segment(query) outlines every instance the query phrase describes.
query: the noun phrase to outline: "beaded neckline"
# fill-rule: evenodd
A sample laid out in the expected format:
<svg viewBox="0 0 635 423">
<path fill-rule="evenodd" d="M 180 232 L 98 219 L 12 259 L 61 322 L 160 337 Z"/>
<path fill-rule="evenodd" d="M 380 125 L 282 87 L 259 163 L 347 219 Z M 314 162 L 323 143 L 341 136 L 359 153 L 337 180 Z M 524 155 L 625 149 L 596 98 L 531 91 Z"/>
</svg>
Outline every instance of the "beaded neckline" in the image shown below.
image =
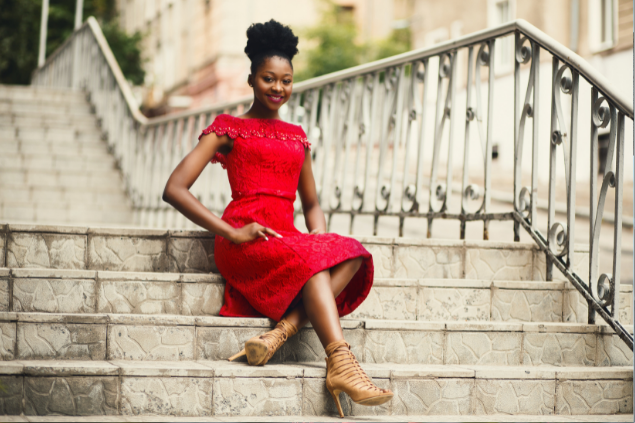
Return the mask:
<svg viewBox="0 0 635 423">
<path fill-rule="evenodd" d="M 305 133 L 301 127 L 278 119 L 249 118 L 245 119 L 226 114 L 222 114 L 217 116 L 212 124 L 201 133 L 199 139 L 203 136 L 213 132 L 220 136 L 227 134 L 230 138 L 234 139 L 239 137 L 244 139 L 253 138 L 273 138 L 286 141 L 288 140 L 301 142 L 306 148 L 310 148 L 310 144 Z"/>
<path fill-rule="evenodd" d="M 301 126 L 296 125 L 277 119 L 250 118 L 244 119 L 226 114 L 222 114 L 217 116 L 212 124 L 201 133 L 199 140 L 202 136 L 213 132 L 219 136 L 227 135 L 233 139 L 240 138 L 244 139 L 255 138 L 267 138 L 301 143 L 303 147 L 310 150 L 311 146 L 304 131 Z M 225 156 L 217 152 L 212 160 L 212 163 L 220 162 L 224 169 L 227 164 Z"/>
</svg>

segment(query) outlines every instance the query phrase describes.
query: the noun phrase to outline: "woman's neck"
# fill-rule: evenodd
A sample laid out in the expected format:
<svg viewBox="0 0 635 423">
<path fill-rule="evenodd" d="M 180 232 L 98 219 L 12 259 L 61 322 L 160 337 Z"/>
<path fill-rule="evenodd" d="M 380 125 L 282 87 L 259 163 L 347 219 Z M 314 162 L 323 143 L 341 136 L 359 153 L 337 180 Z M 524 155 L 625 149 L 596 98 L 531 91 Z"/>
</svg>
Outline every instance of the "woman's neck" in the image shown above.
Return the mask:
<svg viewBox="0 0 635 423">
<path fill-rule="evenodd" d="M 256 97 L 251 107 L 243 116 L 245 118 L 270 119 L 280 119 L 279 115 L 278 110 L 272 110 L 263 105 Z"/>
</svg>

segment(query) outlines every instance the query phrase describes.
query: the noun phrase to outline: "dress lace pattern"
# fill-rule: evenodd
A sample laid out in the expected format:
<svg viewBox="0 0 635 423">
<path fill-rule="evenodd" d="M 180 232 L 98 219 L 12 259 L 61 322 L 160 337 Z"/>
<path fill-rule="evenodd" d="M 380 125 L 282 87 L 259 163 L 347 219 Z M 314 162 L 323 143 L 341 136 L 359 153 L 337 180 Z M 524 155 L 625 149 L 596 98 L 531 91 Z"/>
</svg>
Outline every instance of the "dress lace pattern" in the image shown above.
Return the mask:
<svg viewBox="0 0 635 423">
<path fill-rule="evenodd" d="M 372 286 L 374 270 L 372 256 L 357 240 L 331 233 L 316 235 L 301 233 L 294 225 L 294 202 L 301 170 L 310 145 L 302 128 L 279 120 L 257 119 L 242 119 L 222 114 L 200 136 L 213 132 L 219 135 L 227 135 L 235 140 L 232 150 L 226 155 L 218 153 L 211 162 L 219 162 L 227 171 L 233 198 L 221 217 L 236 229 L 254 221 L 277 231 L 283 238 L 269 237 L 268 241 L 261 238 L 241 244 L 235 244 L 219 235 L 215 237 L 215 260 L 220 273 L 226 280 L 224 304 L 220 312 L 221 316 L 246 317 L 267 317 L 279 321 L 290 306 L 300 301 L 302 287 L 312 275 L 353 258 L 362 257 L 362 265 L 346 288 L 336 299 L 339 315 L 343 316 L 355 310 L 367 296 Z"/>
<path fill-rule="evenodd" d="M 212 124 L 202 132 L 198 139 L 212 132 L 219 136 L 227 135 L 232 139 L 240 138 L 244 139 L 255 138 L 263 138 L 274 139 L 282 141 L 298 141 L 306 148 L 310 149 L 310 144 L 305 133 L 301 127 L 280 120 L 268 119 L 242 119 L 226 114 L 222 114 L 217 116 Z M 217 152 L 211 162 L 214 163 L 220 163 L 223 168 L 227 168 L 226 157 L 222 154 Z"/>
</svg>

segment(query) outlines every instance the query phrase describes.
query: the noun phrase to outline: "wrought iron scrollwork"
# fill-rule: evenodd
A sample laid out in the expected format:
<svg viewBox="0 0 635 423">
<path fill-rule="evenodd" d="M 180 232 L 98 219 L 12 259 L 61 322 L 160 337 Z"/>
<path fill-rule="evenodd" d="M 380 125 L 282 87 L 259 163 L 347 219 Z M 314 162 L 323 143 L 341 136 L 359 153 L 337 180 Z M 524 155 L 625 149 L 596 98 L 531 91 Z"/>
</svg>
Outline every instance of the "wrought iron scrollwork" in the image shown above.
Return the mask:
<svg viewBox="0 0 635 423">
<path fill-rule="evenodd" d="M 515 47 L 515 130 L 514 158 L 515 162 L 514 171 L 514 209 L 522 215 L 532 226 L 536 228 L 537 176 L 538 134 L 538 123 L 540 52 L 540 47 L 517 32 Z M 527 119 L 532 119 L 532 178 L 530 187 L 522 186 L 522 171 L 525 134 Z M 520 89 L 521 79 L 521 65 L 530 64 L 530 70 L 525 95 L 521 105 Z M 514 224 L 514 240 L 519 241 L 519 224 Z"/>
<path fill-rule="evenodd" d="M 592 156 L 591 175 L 591 197 L 590 206 L 591 214 L 590 237 L 590 247 L 589 290 L 594 297 L 602 306 L 607 308 L 611 316 L 616 317 L 618 313 L 620 258 L 616 253 L 613 258 L 613 272 L 599 274 L 599 242 L 607 196 L 609 189 L 615 189 L 615 212 L 621 216 L 621 207 L 622 187 L 617 183 L 622 179 L 619 173 L 623 171 L 623 117 L 619 116 L 616 108 L 604 96 L 600 96 L 597 90 L 593 87 L 592 92 L 591 127 L 591 152 Z M 595 176 L 598 172 L 598 159 L 597 154 L 599 130 L 609 127 L 609 139 L 600 191 L 598 196 Z M 617 252 L 621 241 L 621 219 L 615 222 L 614 241 L 614 247 Z M 594 321 L 594 314 L 590 311 L 589 320 Z"/>
<path fill-rule="evenodd" d="M 451 119 L 454 115 L 452 112 L 456 102 L 455 84 L 456 80 L 455 75 L 457 51 L 442 54 L 439 58 L 439 64 L 437 90 L 437 101 L 432 162 L 429 188 L 430 192 L 429 197 L 429 212 L 442 212 L 448 209 L 449 192 L 448 187 L 451 191 L 452 175 L 452 163 L 453 127 Z M 440 163 L 441 146 L 446 122 L 449 127 L 449 132 L 446 182 L 444 183 L 438 180 L 438 174 Z M 428 236 L 431 236 L 431 231 L 432 219 L 429 219 L 428 226 Z M 444 85 L 446 85 L 445 92 L 445 96 L 443 95 Z M 447 78 L 447 84 L 443 83 Z"/>
<path fill-rule="evenodd" d="M 579 74 L 567 64 L 560 65 L 558 59 L 554 58 L 553 65 L 552 98 L 551 138 L 550 153 L 550 171 L 548 225 L 549 231 L 548 246 L 556 256 L 565 258 L 567 267 L 571 265 L 574 252 L 574 244 L 575 206 L 576 162 Z M 555 221 L 556 175 L 556 156 L 558 147 L 562 147 L 565 169 L 565 186 L 567 201 L 567 221 L 566 226 L 559 222 Z M 571 109 L 569 122 L 566 121 L 563 111 L 561 98 L 562 94 L 571 96 Z M 549 279 L 551 276 L 552 263 L 548 262 L 547 273 Z"/>
<path fill-rule="evenodd" d="M 461 213 L 464 217 L 469 214 L 477 215 L 487 212 L 489 195 L 488 178 L 491 161 L 491 117 L 493 100 L 494 76 L 492 55 L 494 40 L 480 44 L 476 57 L 474 59 L 474 47 L 468 47 L 468 69 L 467 92 L 465 119 L 465 132 L 463 166 L 463 173 L 461 197 Z M 479 148 L 483 165 L 483 178 L 485 184 L 482 195 L 479 185 L 469 182 L 470 144 L 470 127 L 476 123 L 479 140 Z M 481 69 L 488 67 L 488 106 L 486 111 L 483 105 L 483 94 Z M 466 221 L 462 219 L 460 230 L 460 238 L 465 239 Z M 487 221 L 484 221 L 484 230 L 483 235 L 484 239 L 488 239 Z M 482 200 L 475 207 L 470 205 L 479 200 Z M 476 102 L 474 105 L 473 90 L 476 95 Z M 484 119 L 487 114 L 487 123 L 485 126 Z"/>
</svg>

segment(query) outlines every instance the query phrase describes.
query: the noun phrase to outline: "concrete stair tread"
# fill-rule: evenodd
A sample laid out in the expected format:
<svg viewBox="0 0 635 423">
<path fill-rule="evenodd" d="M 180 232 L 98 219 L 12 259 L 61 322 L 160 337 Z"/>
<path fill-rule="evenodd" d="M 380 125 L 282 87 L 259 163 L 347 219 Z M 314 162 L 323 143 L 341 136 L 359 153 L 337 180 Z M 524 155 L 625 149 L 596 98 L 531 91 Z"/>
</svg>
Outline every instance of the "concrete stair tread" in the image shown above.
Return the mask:
<svg viewBox="0 0 635 423">
<path fill-rule="evenodd" d="M 106 148 L 105 142 L 101 140 L 101 135 L 96 129 L 95 131 L 80 135 L 79 137 L 72 135 L 48 136 L 35 136 L 27 138 L 22 138 L 14 135 L 10 136 L 0 137 L 0 147 L 5 147 L 8 149 L 11 147 L 18 147 L 22 150 L 17 154 L 27 154 L 42 153 L 42 147 L 52 148 L 50 147 L 65 147 L 67 150 L 56 151 L 51 154 L 58 154 L 65 153 L 74 155 L 72 148 L 96 148 L 99 146 Z M 32 150 L 31 148 L 36 145 L 40 147 L 40 150 Z"/>
<path fill-rule="evenodd" d="M 66 192 L 71 193 L 86 193 L 85 188 L 72 185 L 64 186 L 49 186 L 32 183 L 3 183 L 0 187 L 0 194 L 4 189 L 11 190 L 19 189 L 22 190 L 29 190 L 34 192 L 39 191 L 45 191 L 48 193 L 55 191 L 62 193 Z M 122 189 L 118 186 L 98 186 L 92 187 L 89 194 L 100 193 L 122 194 Z M 67 227 L 71 225 L 63 225 Z"/>
<path fill-rule="evenodd" d="M 104 171 L 111 171 L 118 172 L 114 163 L 86 162 L 77 161 L 56 163 L 25 163 L 21 160 L 17 160 L 10 163 L 6 160 L 2 160 L 0 166 L 4 166 L 7 170 L 14 170 L 31 172 L 34 171 L 62 171 L 73 170 L 87 172 L 95 170 Z"/>
<path fill-rule="evenodd" d="M 16 268 L 0 268 L 0 277 L 5 273 L 17 278 L 75 279 L 85 279 L 83 278 L 106 280 L 150 282 L 177 282 L 192 283 L 196 282 L 213 283 L 225 283 L 224 278 L 218 273 L 201 274 L 185 273 L 113 271 L 97 270 Z M 568 281 L 499 281 L 456 279 L 427 279 L 387 278 L 375 277 L 372 287 L 381 287 L 396 288 L 407 287 L 456 288 L 465 288 L 484 289 L 493 288 L 515 290 L 547 290 L 560 291 L 564 289 L 576 290 Z M 620 285 L 621 292 L 627 293 L 633 291 L 633 285 Z M 102 230 L 86 232 L 94 234 L 109 233 L 108 228 Z M 83 233 L 83 227 L 77 227 L 73 233 Z M 42 203 L 46 204 L 55 205 L 55 203 Z M 10 225 L 16 228 L 20 225 Z"/>
<path fill-rule="evenodd" d="M 0 150 L 9 152 L 18 153 L 49 152 L 54 154 L 63 152 L 66 153 L 71 152 L 79 154 L 102 155 L 107 156 L 108 153 L 106 144 L 95 140 L 84 143 L 72 141 L 64 141 L 46 142 L 41 140 L 23 141 L 3 141 L 0 135 Z"/>
<path fill-rule="evenodd" d="M 401 422 L 405 421 L 416 422 L 455 422 L 459 420 L 463 422 L 481 422 L 485 420 L 489 422 L 632 422 L 633 416 L 629 414 L 603 415 L 577 415 L 573 416 L 557 415 L 526 415 L 490 414 L 486 416 L 480 415 L 463 415 L 459 417 L 450 415 L 399 415 L 389 416 L 363 415 L 347 416 L 344 420 L 334 415 L 316 417 L 311 415 L 279 416 L 192 417 L 148 415 L 136 415 L 115 416 L 111 415 L 89 415 L 80 417 L 68 416 L 0 416 L 3 422 L 135 422 L 243 422 L 247 420 L 253 422 L 312 422 L 316 421 L 331 422 Z"/>
<path fill-rule="evenodd" d="M 34 116 L 30 114 L 20 113 L 12 113 L 10 114 L 4 114 L 0 115 L 0 126 L 17 127 L 40 127 L 57 129 L 71 126 L 81 131 L 95 130 L 99 130 L 98 119 L 86 116 L 81 118 L 61 116 L 57 117 L 41 116 Z"/>
<path fill-rule="evenodd" d="M 0 113 L 5 113 L 9 114 L 22 113 L 37 116 L 45 116 L 51 118 L 66 116 L 77 118 L 92 116 L 94 116 L 91 112 L 87 105 L 83 105 L 80 103 L 75 105 L 62 103 L 48 105 L 36 104 L 4 104 L 0 103 Z"/>
<path fill-rule="evenodd" d="M 73 200 L 61 201 L 40 201 L 36 200 L 28 201 L 22 201 L 0 200 L 0 205 L 5 207 L 16 208 L 31 208 L 49 210 L 65 210 L 79 213 L 85 211 L 102 211 L 125 212 L 130 211 L 130 207 L 127 203 L 121 204 L 113 204 L 109 202 L 101 204 L 94 202 L 83 202 L 77 205 Z"/>
<path fill-rule="evenodd" d="M 268 364 L 264 366 L 250 366 L 245 362 L 212 361 L 208 360 L 186 361 L 155 361 L 151 362 L 119 360 L 91 361 L 59 360 L 18 360 L 0 362 L 0 375 L 55 376 L 127 376 L 198 377 L 259 378 L 324 378 L 326 374 L 325 361 L 317 362 L 285 364 Z M 569 367 L 543 366 L 539 367 L 517 366 L 445 365 L 431 365 L 388 363 L 361 363 L 364 369 L 370 377 L 380 379 L 419 378 L 465 378 L 469 379 L 524 380 L 538 379 L 543 380 L 633 380 L 633 366 L 617 366 L 601 368 L 574 366 Z"/>
<path fill-rule="evenodd" d="M 39 152 L 29 153 L 18 152 L 16 153 L 8 153 L 2 157 L 8 161 L 11 160 L 25 161 L 29 162 L 33 161 L 38 162 L 63 163 L 74 162 L 78 162 L 94 164 L 106 161 L 113 164 L 117 162 L 111 156 L 109 161 L 107 157 L 86 156 L 78 155 L 74 153 L 37 153 Z"/>
<path fill-rule="evenodd" d="M 129 325 L 142 326 L 167 326 L 236 327 L 267 328 L 275 326 L 275 322 L 267 318 L 253 318 L 210 316 L 196 316 L 169 314 L 78 313 L 16 312 L 6 312 L 0 312 L 0 322 L 49 323 Z M 362 319 L 342 318 L 342 329 L 357 329 L 399 331 L 414 331 L 479 332 L 515 332 L 538 333 L 579 334 L 614 334 L 612 328 L 604 325 L 593 325 L 581 323 L 524 322 L 472 321 L 455 322 L 451 321 L 378 320 L 374 319 Z"/>
<path fill-rule="evenodd" d="M 10 279 L 14 301 L 18 301 L 26 306 L 21 312 L 53 311 L 75 313 L 87 313 L 103 311 L 118 314 L 150 313 L 157 313 L 156 309 L 143 304 L 163 303 L 164 312 L 169 314 L 198 315 L 217 314 L 222 304 L 222 294 L 225 282 L 219 273 L 140 272 L 96 270 L 19 268 L 0 268 L 0 279 Z M 344 319 L 376 321 L 406 321 L 415 326 L 418 322 L 446 321 L 459 323 L 463 321 L 519 324 L 526 323 L 528 328 L 533 324 L 547 323 L 548 327 L 571 321 L 562 314 L 562 295 L 577 296 L 577 292 L 569 282 L 557 281 L 550 282 L 532 281 L 490 281 L 455 279 L 424 279 L 386 278 L 376 277 L 368 299 L 352 314 Z M 89 301 L 93 306 L 92 311 L 75 307 L 50 309 L 49 300 L 38 300 L 29 293 L 35 290 L 55 290 L 53 281 L 62 279 L 68 280 L 68 286 L 83 287 L 91 292 Z M 520 313 L 503 315 L 504 307 L 500 301 L 518 296 L 530 298 L 551 295 L 561 299 L 559 303 L 550 305 L 550 313 L 532 315 L 527 318 Z M 462 307 L 471 308 L 471 312 L 441 314 L 439 307 L 429 301 L 454 302 L 451 310 Z M 139 290 L 147 294 L 139 298 L 129 298 L 127 303 L 120 303 L 116 298 L 121 295 L 128 297 Z M 632 285 L 621 285 L 621 292 L 628 298 L 632 292 Z M 88 229 L 76 226 L 74 233 L 89 233 Z M 91 234 L 110 233 L 104 229 L 100 230 L 90 229 Z M 59 304 L 69 304 L 62 294 Z M 553 318 L 553 309 L 559 313 L 557 320 Z M 403 311 L 414 307 L 426 310 Z M 601 327 L 607 324 L 601 320 L 596 323 Z M 153 297 L 145 297 L 151 292 L 155 293 Z M 456 300 L 457 294 L 464 300 Z"/>
</svg>

